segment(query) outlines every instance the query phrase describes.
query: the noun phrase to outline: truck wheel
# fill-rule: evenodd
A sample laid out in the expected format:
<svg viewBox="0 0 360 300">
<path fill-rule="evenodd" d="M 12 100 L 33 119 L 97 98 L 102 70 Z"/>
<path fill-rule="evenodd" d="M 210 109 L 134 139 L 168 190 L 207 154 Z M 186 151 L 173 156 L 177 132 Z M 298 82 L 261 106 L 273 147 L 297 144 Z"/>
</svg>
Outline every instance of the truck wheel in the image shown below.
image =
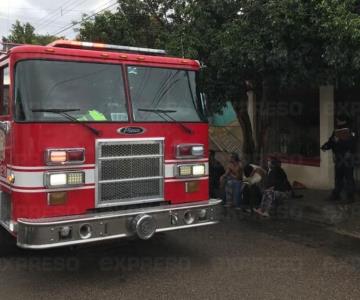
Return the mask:
<svg viewBox="0 0 360 300">
<path fill-rule="evenodd" d="M 16 241 L 14 237 L 5 229 L 1 226 L 0 227 L 0 257 L 6 256 L 12 253 L 13 253 L 16 248 Z"/>
</svg>

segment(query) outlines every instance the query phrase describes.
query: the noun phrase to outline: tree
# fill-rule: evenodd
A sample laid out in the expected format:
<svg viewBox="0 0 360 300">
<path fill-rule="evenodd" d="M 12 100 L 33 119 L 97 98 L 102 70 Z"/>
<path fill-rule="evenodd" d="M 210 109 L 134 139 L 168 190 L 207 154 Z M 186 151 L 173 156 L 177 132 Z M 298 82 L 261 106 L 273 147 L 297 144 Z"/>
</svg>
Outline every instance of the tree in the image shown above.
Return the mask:
<svg viewBox="0 0 360 300">
<path fill-rule="evenodd" d="M 164 38 L 168 33 L 169 24 L 166 19 L 165 15 L 158 11 L 159 5 L 154 6 L 156 1 L 123 0 L 119 2 L 118 12 L 114 13 L 107 11 L 101 14 L 96 15 L 93 19 L 84 14 L 80 27 L 78 39 L 83 40 L 90 40 L 96 42 L 112 43 L 135 46 L 155 48 L 164 46 Z"/>
<path fill-rule="evenodd" d="M 48 35 L 40 35 L 35 33 L 35 29 L 31 24 L 27 22 L 28 23 L 21 24 L 21 22 L 17 20 L 12 26 L 10 33 L 7 37 L 2 36 L 2 42 L 12 43 L 27 44 L 37 44 L 44 45 L 48 44 L 57 39 L 59 39 L 59 37 Z"/>
<path fill-rule="evenodd" d="M 119 2 L 118 12 L 113 13 L 105 12 L 90 19 L 84 15 L 79 31 L 78 39 L 153 48 L 165 48 L 171 55 L 197 58 L 207 66 L 201 78 L 201 85 L 211 96 L 210 107 L 213 112 L 217 111 L 231 98 L 227 98 L 226 91 L 231 87 L 238 96 L 232 100 L 238 113 L 238 118 L 243 129 L 246 142 L 243 151 L 250 155 L 254 150 L 254 145 L 252 141 L 250 120 L 246 112 L 246 106 L 240 104 L 247 104 L 239 99 L 245 99 L 246 91 L 241 87 L 245 85 L 245 81 L 239 81 L 237 77 L 226 78 L 221 75 L 231 71 L 233 64 L 229 61 L 223 61 L 224 54 L 219 54 L 218 58 L 212 55 L 213 52 L 220 51 L 221 45 L 219 41 L 220 33 L 225 25 L 231 23 L 236 17 L 242 2 L 234 0 L 227 0 L 223 1 L 217 0 L 208 1 L 204 0 L 193 0 L 189 1 L 179 0 L 143 0 L 125 0 Z"/>
<path fill-rule="evenodd" d="M 244 153 L 250 160 L 254 159 L 254 153 L 261 154 L 268 124 L 268 112 L 258 118 L 257 131 L 258 140 L 254 141 L 249 118 L 246 108 L 248 90 L 252 88 L 262 105 L 286 88 L 304 86 L 317 86 L 321 84 L 330 84 L 347 86 L 359 84 L 360 52 L 360 33 L 359 0 L 329 0 L 325 1 L 313 0 L 181 0 L 119 0 L 119 10 L 113 14 L 108 12 L 97 16 L 93 19 L 85 19 L 81 25 L 79 38 L 113 43 L 147 47 L 159 47 L 167 49 L 171 54 L 191 57 L 201 60 L 206 66 L 201 84 L 208 94 L 212 111 L 218 111 L 228 99 L 232 102 L 244 133 Z"/>
<path fill-rule="evenodd" d="M 235 103 L 239 101 L 239 95 L 243 95 L 248 87 L 246 84 L 238 84 L 231 79 L 235 77 L 238 83 L 249 82 L 263 105 L 273 96 L 278 94 L 282 90 L 290 87 L 294 88 L 304 86 L 314 87 L 323 84 L 330 84 L 347 86 L 359 83 L 360 16 L 355 11 L 357 1 L 349 0 L 342 1 L 332 0 L 327 1 L 307 0 L 294 1 L 290 0 L 277 1 L 267 0 L 243 0 L 241 4 L 241 9 L 235 17 L 220 30 L 216 39 L 220 46 L 217 50 L 212 53 L 210 60 L 214 68 L 220 66 L 219 56 L 225 62 L 224 67 L 218 69 L 217 77 L 220 82 L 227 82 L 227 88 L 223 90 L 221 95 L 214 91 L 214 97 L 232 99 Z M 257 153 L 260 154 L 263 146 L 263 141 L 269 123 L 266 111 L 258 120 L 258 146 Z"/>
</svg>

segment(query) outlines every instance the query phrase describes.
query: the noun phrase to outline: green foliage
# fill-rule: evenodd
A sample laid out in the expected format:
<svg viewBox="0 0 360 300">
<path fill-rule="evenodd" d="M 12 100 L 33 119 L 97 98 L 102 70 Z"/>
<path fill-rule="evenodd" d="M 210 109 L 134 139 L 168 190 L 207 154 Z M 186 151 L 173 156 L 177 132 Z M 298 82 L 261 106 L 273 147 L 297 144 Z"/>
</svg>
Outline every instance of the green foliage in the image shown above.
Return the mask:
<svg viewBox="0 0 360 300">
<path fill-rule="evenodd" d="M 83 15 L 83 21 L 79 30 L 79 34 L 78 39 L 83 40 L 88 40 L 98 42 L 111 43 L 144 47 L 151 47 L 155 48 L 164 46 L 164 41 L 167 37 L 169 25 L 164 14 L 157 3 L 162 1 L 138 1 L 125 0 L 119 2 L 119 7 L 116 13 L 107 12 L 97 15 L 92 19 L 88 19 L 87 15 Z"/>
<path fill-rule="evenodd" d="M 302 87 L 316 87 L 322 84 L 331 84 L 342 87 L 359 85 L 360 73 L 360 1 L 356 0 L 162 0 L 122 0 L 116 13 L 104 13 L 91 20 L 85 18 L 80 27 L 80 39 L 146 47 L 165 48 L 170 54 L 195 58 L 203 62 L 206 66 L 201 75 L 201 86 L 208 94 L 212 111 L 218 111 L 227 100 L 231 100 L 237 112 L 238 118 L 244 132 L 245 143 L 244 152 L 251 154 L 254 150 L 250 123 L 246 108 L 247 91 L 252 88 L 257 95 L 258 101 L 266 101 L 280 93 L 283 89 Z M 267 117 L 260 116 L 257 125 L 259 139 L 263 134 L 264 130 L 268 125 Z"/>
<path fill-rule="evenodd" d="M 207 0 L 122 0 L 116 13 L 105 12 L 90 19 L 85 15 L 81 24 L 78 39 L 83 40 L 153 48 L 165 48 L 170 55 L 195 58 L 204 63 L 207 67 L 201 82 L 203 87 L 207 87 L 209 93 L 215 97 L 214 107 L 221 107 L 223 102 L 216 100 L 224 100 L 222 91 L 226 90 L 229 85 L 229 80 L 221 77 L 226 67 L 233 66 L 230 62 L 224 62 L 223 56 L 214 59 L 211 54 L 221 48 L 218 39 L 219 33 L 224 25 L 232 21 L 240 7 L 240 1 L 232 0 Z M 233 76 L 232 81 L 239 83 L 238 79 Z"/>
<path fill-rule="evenodd" d="M 190 0 L 125 0 L 119 2 L 119 10 L 115 13 L 106 12 L 91 19 L 84 19 L 79 30 L 79 39 L 137 46 L 166 48 L 173 55 L 193 57 L 202 61 L 207 66 L 203 83 L 211 97 L 214 109 L 220 107 L 225 100 L 230 99 L 234 102 L 243 99 L 248 85 L 244 82 L 249 81 L 255 89 L 261 92 L 265 81 L 274 90 L 291 86 L 316 85 L 329 83 L 334 84 L 353 85 L 357 83 L 360 64 L 360 18 L 356 10 L 359 6 L 358 1 L 350 0 L 281 0 Z"/>
<path fill-rule="evenodd" d="M 171 55 L 191 57 L 200 60 L 207 66 L 204 71 L 201 83 L 210 96 L 213 109 L 217 110 L 228 98 L 235 103 L 245 98 L 249 83 L 258 93 L 262 93 L 265 85 L 276 91 L 286 87 L 293 87 L 306 85 L 333 84 L 347 86 L 358 84 L 360 64 L 360 32 L 359 1 L 353 0 L 185 0 L 121 0 L 116 13 L 105 12 L 90 18 L 84 14 L 80 27 L 78 39 L 99 42 L 156 48 L 166 48 Z M 28 23 L 22 24 L 17 20 L 8 37 L 3 37 L 3 41 L 19 43 L 46 44 L 57 38 L 46 35 L 37 35 L 33 26 Z"/>
<path fill-rule="evenodd" d="M 10 34 L 6 37 L 2 37 L 2 41 L 4 42 L 24 44 L 35 44 L 44 45 L 48 44 L 57 39 L 59 39 L 59 37 L 57 37 L 49 35 L 40 35 L 35 33 L 35 29 L 30 23 L 26 23 L 22 24 L 17 20 L 12 26 L 12 28 Z"/>
<path fill-rule="evenodd" d="M 224 47 L 228 47 L 231 53 L 229 58 L 237 62 L 237 66 L 243 70 L 244 77 L 257 83 L 257 87 L 261 88 L 261 83 L 267 81 L 278 88 L 293 86 L 329 84 L 338 83 L 348 85 L 355 84 L 359 67 L 360 31 L 360 17 L 353 10 L 356 1 L 345 0 L 347 1 L 329 0 L 325 1 L 313 0 L 285 0 L 281 1 L 257 0 L 259 1 L 245 0 L 242 4 L 242 13 L 227 25 L 227 30 L 219 34 L 218 40 L 222 42 Z"/>
</svg>

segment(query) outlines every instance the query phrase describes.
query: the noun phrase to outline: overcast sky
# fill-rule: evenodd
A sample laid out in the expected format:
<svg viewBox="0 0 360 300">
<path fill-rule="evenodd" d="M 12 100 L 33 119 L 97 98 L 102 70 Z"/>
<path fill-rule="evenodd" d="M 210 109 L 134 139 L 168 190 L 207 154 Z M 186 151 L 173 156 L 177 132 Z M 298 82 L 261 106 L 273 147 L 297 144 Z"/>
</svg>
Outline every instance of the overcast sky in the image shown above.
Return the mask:
<svg viewBox="0 0 360 300">
<path fill-rule="evenodd" d="M 9 35 L 9 32 L 12 24 L 17 20 L 23 23 L 28 22 L 32 24 L 35 27 L 36 33 L 45 34 L 57 34 L 70 39 L 75 37 L 76 34 L 72 28 L 66 30 L 60 33 L 57 32 L 61 31 L 71 25 L 72 21 L 76 21 L 80 20 L 83 13 L 89 14 L 89 15 L 97 12 L 107 7 L 113 11 L 116 9 L 117 0 L 0 0 L 0 37 Z"/>
</svg>

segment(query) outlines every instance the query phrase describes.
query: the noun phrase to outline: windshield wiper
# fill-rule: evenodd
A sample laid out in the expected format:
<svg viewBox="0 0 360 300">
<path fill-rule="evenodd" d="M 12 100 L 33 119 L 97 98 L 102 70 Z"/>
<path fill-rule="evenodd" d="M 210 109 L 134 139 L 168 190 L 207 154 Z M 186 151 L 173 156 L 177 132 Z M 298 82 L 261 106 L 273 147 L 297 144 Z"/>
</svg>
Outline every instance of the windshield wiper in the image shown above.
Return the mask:
<svg viewBox="0 0 360 300">
<path fill-rule="evenodd" d="M 175 110 L 171 110 L 157 109 L 153 109 L 139 108 L 138 111 L 148 112 L 161 113 L 174 113 L 178 111 Z"/>
<path fill-rule="evenodd" d="M 192 129 L 191 129 L 183 124 L 183 123 L 178 121 L 169 115 L 169 113 L 173 113 L 177 112 L 176 110 L 172 110 L 156 109 L 151 109 L 139 108 L 138 111 L 148 112 L 152 112 L 156 114 L 161 118 L 166 121 L 167 121 L 161 114 L 165 115 L 168 119 L 174 122 L 180 126 L 186 133 L 191 134 L 193 133 Z"/>
<path fill-rule="evenodd" d="M 35 112 L 46 112 L 53 113 L 61 115 L 65 117 L 71 121 L 78 123 L 82 125 L 91 131 L 92 133 L 97 135 L 98 136 L 99 136 L 101 132 L 98 130 L 92 127 L 86 123 L 80 121 L 74 117 L 68 114 L 68 112 L 80 111 L 80 109 L 57 109 L 53 108 L 55 109 L 33 109 L 30 111 Z"/>
</svg>

